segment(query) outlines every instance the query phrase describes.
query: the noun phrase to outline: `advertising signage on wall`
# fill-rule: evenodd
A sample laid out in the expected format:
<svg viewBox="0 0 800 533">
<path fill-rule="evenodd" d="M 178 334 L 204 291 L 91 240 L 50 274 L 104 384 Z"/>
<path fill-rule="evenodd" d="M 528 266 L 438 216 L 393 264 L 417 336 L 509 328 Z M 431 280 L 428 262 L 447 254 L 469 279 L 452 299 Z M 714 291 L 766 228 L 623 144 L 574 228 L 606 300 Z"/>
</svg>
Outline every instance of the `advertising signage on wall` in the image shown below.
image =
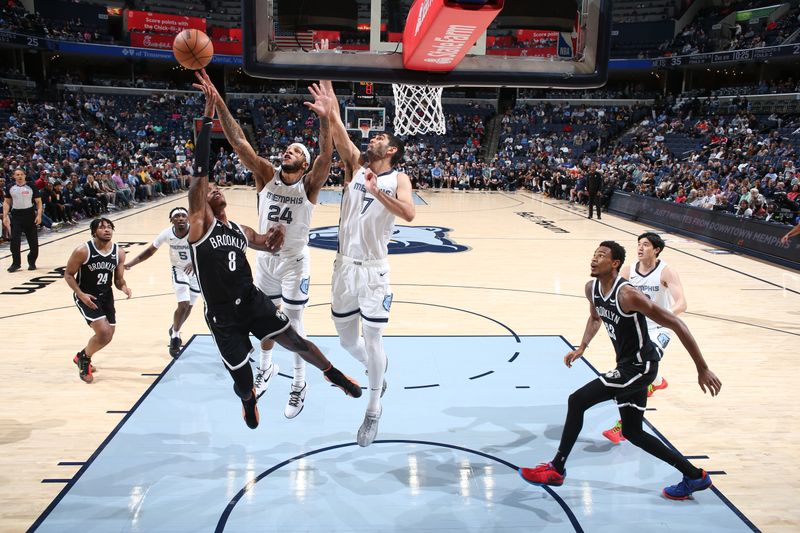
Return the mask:
<svg viewBox="0 0 800 533">
<path fill-rule="evenodd" d="M 654 68 L 677 68 L 692 65 L 700 65 L 733 62 L 760 61 L 775 58 L 787 58 L 791 57 L 800 58 L 800 43 L 787 45 L 728 51 L 658 58 L 652 60 Z"/>
<path fill-rule="evenodd" d="M 176 34 L 185 29 L 197 29 L 202 31 L 206 31 L 206 18 L 183 16 L 131 10 L 126 10 L 127 26 L 128 31 L 133 30 L 141 30 L 171 34 Z"/>
<path fill-rule="evenodd" d="M 624 193 L 616 190 L 613 195 L 609 210 L 626 218 L 692 237 L 731 250 L 795 269 L 800 271 L 800 241 L 795 239 L 784 245 L 780 242 L 782 237 L 791 227 L 783 225 L 729 215 L 711 210 L 677 204 L 649 197 Z"/>
</svg>

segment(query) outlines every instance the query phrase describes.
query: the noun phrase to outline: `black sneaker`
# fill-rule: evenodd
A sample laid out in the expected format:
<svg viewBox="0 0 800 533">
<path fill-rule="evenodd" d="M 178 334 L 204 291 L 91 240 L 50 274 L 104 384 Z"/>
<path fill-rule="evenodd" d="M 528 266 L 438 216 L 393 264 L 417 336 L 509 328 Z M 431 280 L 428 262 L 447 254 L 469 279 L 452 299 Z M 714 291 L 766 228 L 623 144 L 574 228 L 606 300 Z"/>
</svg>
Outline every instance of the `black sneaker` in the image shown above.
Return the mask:
<svg viewBox="0 0 800 533">
<path fill-rule="evenodd" d="M 93 380 L 93 368 L 91 364 L 91 358 L 83 352 L 78 352 L 73 360 L 78 367 L 80 379 L 86 383 L 91 383 Z"/>
<path fill-rule="evenodd" d="M 324 372 L 325 379 L 343 391 L 347 395 L 356 398 L 361 397 L 362 393 L 360 385 L 353 379 L 345 375 L 331 365 L 331 368 Z"/>
<path fill-rule="evenodd" d="M 29 264 L 28 266 L 28 270 L 31 271 L 36 270 L 37 268 L 35 264 Z"/>
<path fill-rule="evenodd" d="M 17 264 L 13 264 L 6 270 L 10 273 L 12 273 L 20 270 L 21 268 L 21 266 Z"/>
<path fill-rule="evenodd" d="M 257 406 L 257 398 L 255 388 L 253 386 L 250 397 L 246 400 L 242 399 L 242 414 L 246 424 L 251 429 L 255 429 L 258 427 L 260 418 Z"/>
<path fill-rule="evenodd" d="M 91 372 L 93 375 L 96 371 L 97 373 L 97 368 L 92 364 L 90 363 L 89 367 L 90 367 Z M 79 362 L 77 354 L 73 359 L 74 364 L 76 364 L 76 366 L 80 367 Z"/>
<path fill-rule="evenodd" d="M 170 339 L 169 350 L 170 355 L 174 358 L 178 356 L 182 345 L 182 340 L 178 337 L 173 337 L 172 332 L 173 334 L 173 329 L 171 326 L 169 329 L 169 335 Z"/>
</svg>

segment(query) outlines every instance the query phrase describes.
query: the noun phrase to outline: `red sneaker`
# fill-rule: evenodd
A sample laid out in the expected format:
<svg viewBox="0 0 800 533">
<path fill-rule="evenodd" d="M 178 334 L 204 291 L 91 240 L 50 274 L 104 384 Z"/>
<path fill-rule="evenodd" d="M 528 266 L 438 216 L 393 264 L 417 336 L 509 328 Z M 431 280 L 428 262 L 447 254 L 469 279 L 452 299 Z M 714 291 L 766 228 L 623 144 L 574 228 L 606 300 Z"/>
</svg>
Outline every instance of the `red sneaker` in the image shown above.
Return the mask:
<svg viewBox="0 0 800 533">
<path fill-rule="evenodd" d="M 90 363 L 89 367 L 91 371 L 92 374 L 96 372 L 97 372 L 97 368 L 92 364 Z M 78 359 L 78 355 L 76 355 L 73 359 L 73 361 L 76 365 L 80 367 L 80 365 Z"/>
<path fill-rule="evenodd" d="M 662 380 L 661 384 L 656 386 L 657 385 L 650 384 L 648 387 L 648 392 L 647 396 L 650 397 L 654 394 L 655 391 L 660 390 L 666 389 L 668 387 L 668 383 L 666 379 L 662 378 Z"/>
<path fill-rule="evenodd" d="M 520 468 L 519 473 L 522 478 L 529 483 L 539 485 L 562 486 L 566 475 L 566 471 L 561 475 L 553 468 L 552 463 L 543 463 L 533 468 Z"/>
<path fill-rule="evenodd" d="M 602 435 L 610 441 L 615 444 L 619 444 L 621 442 L 626 440 L 622 432 L 622 424 L 620 420 L 612 428 L 602 432 Z"/>
</svg>

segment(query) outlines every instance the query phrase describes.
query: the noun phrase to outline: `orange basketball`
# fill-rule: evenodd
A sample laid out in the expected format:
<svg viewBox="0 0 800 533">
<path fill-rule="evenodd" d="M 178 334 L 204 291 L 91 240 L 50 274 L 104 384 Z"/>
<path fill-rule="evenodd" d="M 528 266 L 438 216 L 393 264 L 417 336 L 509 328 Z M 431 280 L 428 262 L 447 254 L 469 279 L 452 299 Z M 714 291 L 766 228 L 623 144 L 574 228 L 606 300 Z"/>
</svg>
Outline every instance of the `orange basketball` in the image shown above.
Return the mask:
<svg viewBox="0 0 800 533">
<path fill-rule="evenodd" d="M 194 70 L 198 70 L 207 66 L 213 57 L 213 45 L 209 37 L 202 31 L 195 29 L 186 29 L 177 34 L 173 42 L 173 52 L 178 62 L 187 69 Z"/>
</svg>

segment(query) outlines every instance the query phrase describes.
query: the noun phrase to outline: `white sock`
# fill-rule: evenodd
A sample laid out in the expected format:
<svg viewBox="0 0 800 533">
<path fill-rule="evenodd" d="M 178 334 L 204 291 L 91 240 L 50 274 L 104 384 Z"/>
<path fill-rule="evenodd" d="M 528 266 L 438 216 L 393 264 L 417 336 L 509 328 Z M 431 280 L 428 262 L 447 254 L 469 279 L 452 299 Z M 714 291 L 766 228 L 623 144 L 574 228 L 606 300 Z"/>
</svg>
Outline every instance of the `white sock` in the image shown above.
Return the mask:
<svg viewBox="0 0 800 533">
<path fill-rule="evenodd" d="M 359 319 L 355 319 L 345 322 L 336 322 L 335 324 L 341 346 L 366 367 L 368 366 L 368 359 L 364 342 L 359 333 Z"/>
<path fill-rule="evenodd" d="M 305 338 L 305 332 L 302 318 L 303 316 L 303 308 L 297 309 L 291 308 L 287 308 L 283 311 L 289 319 L 292 327 L 301 337 Z M 305 381 L 305 361 L 296 352 L 294 355 L 293 378 L 293 385 L 299 389 L 302 388 Z"/>
<path fill-rule="evenodd" d="M 174 330 L 173 328 L 172 337 L 173 338 L 180 338 L 180 331 L 178 330 Z"/>
<path fill-rule="evenodd" d="M 364 344 L 369 356 L 368 366 L 369 395 L 369 399 L 366 411 L 371 414 L 378 414 L 381 409 L 380 399 L 386 368 L 386 355 L 383 349 L 382 338 L 382 331 L 376 328 L 364 327 Z"/>
<path fill-rule="evenodd" d="M 258 369 L 265 370 L 271 366 L 272 362 L 272 349 L 266 350 L 262 348 L 260 358 L 260 365 Z"/>
</svg>

